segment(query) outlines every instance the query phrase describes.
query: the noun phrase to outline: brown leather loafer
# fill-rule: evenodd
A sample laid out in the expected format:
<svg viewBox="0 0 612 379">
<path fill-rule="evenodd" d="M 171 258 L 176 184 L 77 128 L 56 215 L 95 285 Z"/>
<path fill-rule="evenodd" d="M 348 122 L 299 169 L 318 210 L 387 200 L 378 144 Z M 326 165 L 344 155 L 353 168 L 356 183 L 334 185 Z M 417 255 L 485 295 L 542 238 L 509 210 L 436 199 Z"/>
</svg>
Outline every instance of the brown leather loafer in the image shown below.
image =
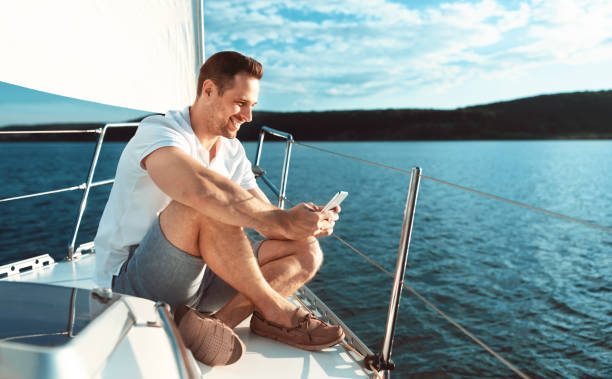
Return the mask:
<svg viewBox="0 0 612 379">
<path fill-rule="evenodd" d="M 177 310 L 175 314 L 175 322 L 177 323 L 179 331 L 186 347 L 190 349 L 197 360 L 209 366 L 226 365 L 232 364 L 240 359 L 246 349 L 243 343 L 232 329 L 216 318 L 203 314 L 192 308 L 182 304 Z"/>
<path fill-rule="evenodd" d="M 344 339 L 344 333 L 341 327 L 336 325 L 330 325 L 320 320 L 310 313 L 298 322 L 298 326 L 288 328 L 264 319 L 261 314 L 255 312 L 251 319 L 250 327 L 253 332 L 258 335 L 276 340 L 301 349 L 313 351 L 321 350 L 334 345 L 340 342 Z"/>
</svg>

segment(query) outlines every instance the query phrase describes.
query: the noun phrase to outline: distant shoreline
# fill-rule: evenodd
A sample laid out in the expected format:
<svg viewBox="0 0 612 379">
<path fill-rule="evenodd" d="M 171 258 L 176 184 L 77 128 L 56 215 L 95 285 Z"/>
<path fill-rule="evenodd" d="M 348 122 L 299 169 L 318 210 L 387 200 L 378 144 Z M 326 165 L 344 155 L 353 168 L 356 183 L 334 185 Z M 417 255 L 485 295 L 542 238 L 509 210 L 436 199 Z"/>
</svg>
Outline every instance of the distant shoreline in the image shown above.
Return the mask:
<svg viewBox="0 0 612 379">
<path fill-rule="evenodd" d="M 262 124 L 293 134 L 295 140 L 306 141 L 407 141 L 508 140 L 580 140 L 612 139 L 612 91 L 598 91 L 546 95 L 452 110 L 406 109 L 333 111 L 319 112 L 253 112 L 253 121 L 241 128 L 237 138 L 243 141 L 254 141 Z M 32 135 L 0 135 L 0 141 L 89 141 L 98 138 L 95 134 L 86 135 L 72 134 L 46 135 L 36 134 Z M 53 124 L 5 127 L 0 130 L 46 130 L 91 129 L 101 128 L 104 124 L 98 123 L 81 124 Z M 106 141 L 127 141 L 135 132 L 134 128 L 108 130 Z"/>
</svg>

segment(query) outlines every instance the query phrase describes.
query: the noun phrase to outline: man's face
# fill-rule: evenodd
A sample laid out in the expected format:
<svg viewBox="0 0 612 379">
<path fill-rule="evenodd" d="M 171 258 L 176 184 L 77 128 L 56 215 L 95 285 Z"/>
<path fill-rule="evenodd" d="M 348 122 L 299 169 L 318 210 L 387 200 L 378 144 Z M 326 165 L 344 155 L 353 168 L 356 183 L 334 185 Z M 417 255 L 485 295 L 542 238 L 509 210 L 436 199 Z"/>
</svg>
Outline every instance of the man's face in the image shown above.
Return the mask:
<svg viewBox="0 0 612 379">
<path fill-rule="evenodd" d="M 252 107 L 257 104 L 259 91 L 259 80 L 249 76 L 246 73 L 242 72 L 235 75 L 233 83 L 230 88 L 226 88 L 220 97 L 216 87 L 213 91 L 211 113 L 212 123 L 210 132 L 215 135 L 232 139 L 236 137 L 238 131 L 242 123 L 252 121 Z"/>
</svg>

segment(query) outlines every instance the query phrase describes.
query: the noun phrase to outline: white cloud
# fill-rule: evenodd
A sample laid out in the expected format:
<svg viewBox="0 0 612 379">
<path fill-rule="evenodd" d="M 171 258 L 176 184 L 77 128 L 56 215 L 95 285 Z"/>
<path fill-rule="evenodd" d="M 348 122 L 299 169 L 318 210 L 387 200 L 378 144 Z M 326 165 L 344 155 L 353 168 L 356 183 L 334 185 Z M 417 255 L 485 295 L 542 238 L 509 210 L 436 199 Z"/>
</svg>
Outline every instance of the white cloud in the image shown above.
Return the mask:
<svg viewBox="0 0 612 379">
<path fill-rule="evenodd" d="M 275 96 L 295 96 L 294 104 L 318 104 L 321 109 L 341 98 L 351 98 L 351 104 L 358 104 L 361 97 L 391 92 L 389 86 L 404 88 L 407 97 L 411 87 L 428 87 L 440 93 L 446 89 L 476 79 L 494 80 L 552 64 L 578 64 L 612 59 L 612 3 L 607 0 L 529 0 L 510 6 L 502 0 L 456 1 L 419 9 L 411 8 L 409 3 L 393 3 L 385 0 L 359 1 L 320 0 L 307 2 L 299 0 L 276 2 L 258 0 L 246 1 L 211 1 L 206 2 L 207 54 L 224 49 L 235 49 L 256 57 L 265 65 L 265 88 Z"/>
<path fill-rule="evenodd" d="M 503 14 L 498 23 L 498 26 L 502 29 L 500 30 L 506 31 L 527 26 L 532 14 L 532 10 L 530 6 L 526 3 L 521 3 L 520 8 L 514 11 L 508 11 Z"/>
<path fill-rule="evenodd" d="M 612 37 L 612 2 L 606 1 L 576 1 L 557 0 L 546 2 L 542 2 L 536 10 L 534 19 L 537 23 L 528 28 L 528 32 L 533 42 L 517 49 L 517 51 L 559 61 L 576 64 L 604 59 L 610 59 L 610 45 L 605 43 Z"/>
</svg>

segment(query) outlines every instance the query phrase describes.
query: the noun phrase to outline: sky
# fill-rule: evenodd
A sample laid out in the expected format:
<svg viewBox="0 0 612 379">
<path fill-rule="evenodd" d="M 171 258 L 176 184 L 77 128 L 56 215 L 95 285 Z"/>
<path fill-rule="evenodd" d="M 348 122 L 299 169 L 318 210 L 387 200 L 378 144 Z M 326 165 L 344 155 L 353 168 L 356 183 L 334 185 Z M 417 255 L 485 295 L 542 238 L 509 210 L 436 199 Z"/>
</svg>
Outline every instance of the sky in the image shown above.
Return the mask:
<svg viewBox="0 0 612 379">
<path fill-rule="evenodd" d="M 205 28 L 206 56 L 222 50 L 237 50 L 258 60 L 265 66 L 257 110 L 294 111 L 357 109 L 419 108 L 448 109 L 551 93 L 612 89 L 612 0 L 486 0 L 468 1 L 326 0 L 244 1 L 206 0 L 205 5 Z M 110 113 L 117 121 L 135 117 L 143 113 L 106 107 L 29 91 L 0 82 L 0 124 L 25 123 L 31 119 L 77 118 L 81 121 L 107 118 Z"/>
</svg>

